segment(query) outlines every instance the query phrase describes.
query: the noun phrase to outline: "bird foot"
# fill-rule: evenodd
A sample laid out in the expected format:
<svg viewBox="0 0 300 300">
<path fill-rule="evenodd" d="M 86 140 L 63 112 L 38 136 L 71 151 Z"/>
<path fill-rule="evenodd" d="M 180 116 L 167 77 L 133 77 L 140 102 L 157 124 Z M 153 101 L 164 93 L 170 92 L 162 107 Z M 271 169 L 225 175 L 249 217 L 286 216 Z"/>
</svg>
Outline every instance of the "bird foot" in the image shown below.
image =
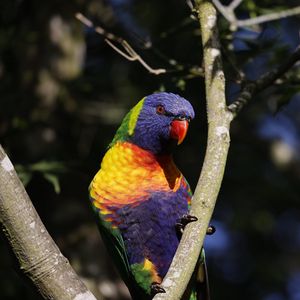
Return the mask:
<svg viewBox="0 0 300 300">
<path fill-rule="evenodd" d="M 178 223 L 176 223 L 176 228 L 182 233 L 185 227 L 188 223 L 197 221 L 198 219 L 197 217 L 189 215 L 190 214 L 185 214 L 187 215 L 183 215 Z"/>
<path fill-rule="evenodd" d="M 213 235 L 216 231 L 216 230 L 215 226 L 211 225 L 207 228 L 207 233 L 206 231 L 207 235 Z"/>
<path fill-rule="evenodd" d="M 159 293 L 166 293 L 165 289 L 161 287 L 159 283 L 155 282 L 154 281 L 151 285 L 151 295 L 154 296 Z"/>
</svg>

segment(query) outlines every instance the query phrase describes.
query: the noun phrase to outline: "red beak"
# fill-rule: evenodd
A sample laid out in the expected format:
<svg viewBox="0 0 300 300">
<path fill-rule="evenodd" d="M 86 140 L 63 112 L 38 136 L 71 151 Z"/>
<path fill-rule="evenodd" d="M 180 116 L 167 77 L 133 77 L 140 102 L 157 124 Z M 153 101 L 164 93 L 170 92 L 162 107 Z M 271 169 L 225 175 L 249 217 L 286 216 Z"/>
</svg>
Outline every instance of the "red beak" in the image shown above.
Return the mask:
<svg viewBox="0 0 300 300">
<path fill-rule="evenodd" d="M 177 143 L 178 145 L 182 143 L 187 133 L 189 122 L 186 120 L 180 120 L 176 119 L 171 122 L 170 137 L 178 141 Z"/>
</svg>

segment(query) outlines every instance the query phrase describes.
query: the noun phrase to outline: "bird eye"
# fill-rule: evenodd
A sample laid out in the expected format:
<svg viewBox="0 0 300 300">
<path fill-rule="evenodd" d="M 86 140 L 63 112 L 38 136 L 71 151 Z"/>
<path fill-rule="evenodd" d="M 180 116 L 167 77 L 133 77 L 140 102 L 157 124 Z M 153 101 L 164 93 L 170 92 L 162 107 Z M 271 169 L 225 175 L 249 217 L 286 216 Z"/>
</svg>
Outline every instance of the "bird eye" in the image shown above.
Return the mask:
<svg viewBox="0 0 300 300">
<path fill-rule="evenodd" d="M 162 105 L 158 105 L 156 108 L 157 115 L 158 114 L 165 114 L 165 109 Z"/>
</svg>

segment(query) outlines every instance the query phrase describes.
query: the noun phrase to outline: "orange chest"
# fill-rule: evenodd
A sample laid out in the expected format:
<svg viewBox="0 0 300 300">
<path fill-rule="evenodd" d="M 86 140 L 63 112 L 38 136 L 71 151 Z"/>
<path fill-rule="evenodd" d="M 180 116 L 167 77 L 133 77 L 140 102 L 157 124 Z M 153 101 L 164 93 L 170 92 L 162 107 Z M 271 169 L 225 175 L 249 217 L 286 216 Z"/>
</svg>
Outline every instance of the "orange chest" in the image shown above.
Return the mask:
<svg viewBox="0 0 300 300">
<path fill-rule="evenodd" d="M 93 199 L 99 199 L 100 202 L 107 201 L 115 203 L 133 203 L 149 194 L 150 191 L 157 191 L 176 192 L 180 187 L 182 179 L 182 175 L 174 163 L 171 156 L 156 156 L 130 143 L 125 142 L 123 143 L 116 143 L 105 155 L 101 164 L 101 168 L 94 178 L 91 184 L 91 195 Z"/>
</svg>

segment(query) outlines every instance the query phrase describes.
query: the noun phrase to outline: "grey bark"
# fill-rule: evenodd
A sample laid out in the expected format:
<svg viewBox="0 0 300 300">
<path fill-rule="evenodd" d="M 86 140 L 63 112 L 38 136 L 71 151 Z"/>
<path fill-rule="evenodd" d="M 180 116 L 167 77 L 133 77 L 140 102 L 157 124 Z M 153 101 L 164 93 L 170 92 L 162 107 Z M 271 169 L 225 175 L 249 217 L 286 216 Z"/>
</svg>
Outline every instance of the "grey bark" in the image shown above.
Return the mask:
<svg viewBox="0 0 300 300">
<path fill-rule="evenodd" d="M 45 299 L 64 300 L 94 300 L 96 299 L 77 276 L 66 257 L 63 256 L 44 226 L 30 200 L 23 185 L 20 181 L 11 162 L 1 146 L 0 147 L 0 222 L 4 233 L 19 263 L 19 267 L 24 274 L 30 278 L 40 293 Z"/>
<path fill-rule="evenodd" d="M 201 250 L 206 233 L 215 205 L 223 177 L 229 146 L 230 139 L 229 134 L 229 127 L 232 119 L 232 115 L 227 109 L 225 95 L 225 80 L 221 60 L 221 54 L 217 28 L 217 17 L 216 10 L 210 1 L 195 0 L 196 9 L 200 22 L 202 41 L 204 52 L 205 82 L 206 88 L 207 111 L 208 125 L 208 141 L 205 158 L 200 176 L 192 201 L 190 214 L 197 217 L 199 221 L 191 223 L 185 228 L 181 241 L 169 270 L 162 283 L 162 287 L 166 290 L 166 294 L 158 294 L 152 299 L 157 300 L 180 300 L 185 290 L 193 272 Z"/>
</svg>

